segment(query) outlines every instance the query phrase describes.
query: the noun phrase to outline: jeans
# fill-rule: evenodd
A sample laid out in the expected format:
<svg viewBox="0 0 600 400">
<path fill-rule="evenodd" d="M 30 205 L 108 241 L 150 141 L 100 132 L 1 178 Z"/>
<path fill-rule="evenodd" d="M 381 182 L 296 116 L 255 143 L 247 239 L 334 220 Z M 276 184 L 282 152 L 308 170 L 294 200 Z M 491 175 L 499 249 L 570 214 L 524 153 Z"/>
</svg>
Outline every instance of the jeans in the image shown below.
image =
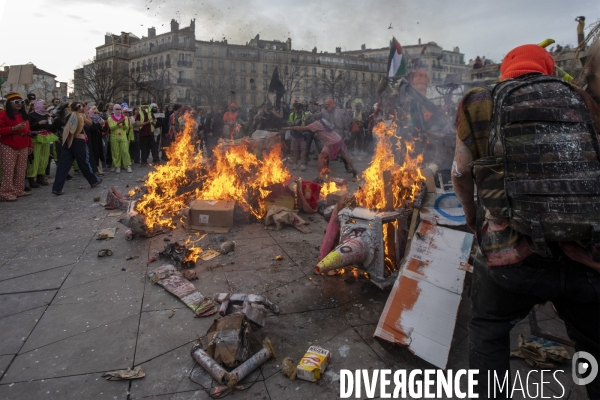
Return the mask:
<svg viewBox="0 0 600 400">
<path fill-rule="evenodd" d="M 320 154 L 324 146 L 323 145 L 319 140 L 319 139 L 315 137 L 315 133 L 310 131 L 306 131 L 304 134 L 304 138 L 306 142 L 306 151 L 305 156 L 303 160 L 303 164 L 307 166 L 309 159 L 309 155 L 312 143 L 314 142 L 315 147 L 317 151 L 317 154 Z"/>
<path fill-rule="evenodd" d="M 545 258 L 535 255 L 516 265 L 489 268 L 480 252 L 476 256 L 471 290 L 472 310 L 472 318 L 469 324 L 469 368 L 479 370 L 479 384 L 476 391 L 480 398 L 487 398 L 488 389 L 487 382 L 488 371 L 495 371 L 498 376 L 504 377 L 510 370 L 509 358 L 510 348 L 509 332 L 519 321 L 526 317 L 533 306 L 548 301 L 552 302 L 566 326 L 569 337 L 574 344 L 576 351 L 586 351 L 600 361 L 600 273 L 591 268 L 568 259 L 558 246 L 552 246 L 553 257 Z M 600 399 L 600 374 L 586 388 L 590 399 Z M 498 398 L 508 398 L 510 393 L 503 392 Z"/>
<path fill-rule="evenodd" d="M 146 136 L 140 136 L 141 152 L 141 163 L 147 163 L 150 152 L 152 152 L 153 163 L 159 162 L 158 151 L 154 138 L 154 134 Z"/>
<path fill-rule="evenodd" d="M 140 139 L 139 134 L 138 132 L 134 132 L 134 136 L 135 140 L 129 143 L 129 150 L 130 158 L 132 162 L 139 163 L 140 161 Z"/>
<path fill-rule="evenodd" d="M 52 189 L 54 191 L 62 191 L 67 176 L 72 166 L 74 159 L 77 163 L 79 169 L 90 185 L 97 183 L 100 179 L 93 173 L 93 168 L 90 162 L 89 149 L 84 139 L 80 139 L 74 138 L 70 148 L 63 146 L 57 169 L 54 183 Z"/>
</svg>

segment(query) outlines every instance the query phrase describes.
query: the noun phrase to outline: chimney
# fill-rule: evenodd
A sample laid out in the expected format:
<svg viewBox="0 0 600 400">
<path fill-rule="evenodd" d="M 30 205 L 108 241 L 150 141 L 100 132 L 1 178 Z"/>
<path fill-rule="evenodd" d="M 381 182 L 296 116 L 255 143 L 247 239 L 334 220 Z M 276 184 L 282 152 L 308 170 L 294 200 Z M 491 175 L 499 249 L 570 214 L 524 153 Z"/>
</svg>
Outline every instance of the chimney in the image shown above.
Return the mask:
<svg viewBox="0 0 600 400">
<path fill-rule="evenodd" d="M 190 25 L 190 29 L 191 31 L 194 35 L 195 37 L 195 18 L 191 20 Z"/>
<path fill-rule="evenodd" d="M 110 33 L 106 33 L 108 34 L 105 34 L 105 45 L 107 44 L 111 44 L 112 42 L 112 35 Z"/>
<path fill-rule="evenodd" d="M 366 45 L 364 44 L 361 45 L 361 50 L 364 50 L 362 51 L 366 50 Z"/>
<path fill-rule="evenodd" d="M 286 50 L 291 51 L 292 49 L 292 42 L 291 38 L 288 38 L 286 42 Z"/>
<path fill-rule="evenodd" d="M 336 47 L 336 51 L 335 49 L 336 55 L 341 55 L 341 47 Z"/>
<path fill-rule="evenodd" d="M 317 47 L 316 46 L 312 49 L 312 53 L 317 53 Z"/>
<path fill-rule="evenodd" d="M 152 28 L 148 28 L 148 36 L 149 38 L 153 38 L 156 37 L 156 28 L 154 27 L 150 27 Z"/>
<path fill-rule="evenodd" d="M 421 38 L 419 38 L 418 41 L 418 45 L 421 45 Z"/>
<path fill-rule="evenodd" d="M 124 44 L 129 44 L 129 33 L 125 32 L 121 32 L 121 43 Z"/>
<path fill-rule="evenodd" d="M 172 19 L 170 25 L 171 23 L 171 32 L 177 32 L 179 29 L 179 23 L 174 19 Z"/>
</svg>

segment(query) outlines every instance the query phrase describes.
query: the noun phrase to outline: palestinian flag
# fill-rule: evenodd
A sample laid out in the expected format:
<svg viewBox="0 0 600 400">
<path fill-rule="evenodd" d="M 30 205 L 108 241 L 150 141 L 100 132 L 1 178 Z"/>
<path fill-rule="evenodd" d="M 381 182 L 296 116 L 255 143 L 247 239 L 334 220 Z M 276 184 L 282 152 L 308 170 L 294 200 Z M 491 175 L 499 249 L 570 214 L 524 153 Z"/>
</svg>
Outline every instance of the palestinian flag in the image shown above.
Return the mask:
<svg viewBox="0 0 600 400">
<path fill-rule="evenodd" d="M 406 74 L 406 62 L 403 56 L 402 52 L 402 48 L 399 42 L 394 38 L 392 39 L 390 46 L 390 50 L 388 62 L 388 77 L 393 77 L 402 76 Z"/>
</svg>

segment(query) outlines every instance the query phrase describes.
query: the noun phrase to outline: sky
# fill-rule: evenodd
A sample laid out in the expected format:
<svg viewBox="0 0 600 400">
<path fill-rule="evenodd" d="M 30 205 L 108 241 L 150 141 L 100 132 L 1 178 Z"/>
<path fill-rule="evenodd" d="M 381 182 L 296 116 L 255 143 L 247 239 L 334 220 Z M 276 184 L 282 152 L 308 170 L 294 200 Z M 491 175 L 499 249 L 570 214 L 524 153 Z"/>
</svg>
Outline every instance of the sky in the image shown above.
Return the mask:
<svg viewBox="0 0 600 400">
<path fill-rule="evenodd" d="M 600 3 L 596 0 L 501 0 L 331 0 L 325 1 L 303 0 L 249 0 L 239 1 L 217 0 L 76 0 L 0 0 L 0 31 L 4 33 L 0 46 L 0 65 L 14 65 L 32 62 L 39 68 L 57 75 L 57 80 L 70 82 L 74 70 L 95 55 L 95 48 L 103 43 L 105 33 L 131 32 L 139 37 L 147 36 L 147 28 L 155 26 L 158 34 L 169 31 L 171 18 L 177 19 L 182 27 L 188 26 L 192 18 L 196 18 L 196 38 L 202 40 L 227 38 L 229 43 L 244 44 L 259 33 L 262 39 L 284 41 L 291 36 L 293 49 L 311 50 L 316 44 L 318 51 L 357 50 L 363 43 L 369 48 L 387 47 L 393 35 L 404 45 L 416 44 L 421 37 L 422 43 L 433 41 L 447 49 L 458 46 L 468 60 L 479 55 L 499 62 L 507 52 L 520 44 L 540 42 L 548 37 L 563 45 L 577 43 L 575 17 L 584 15 L 588 24 L 600 20 Z M 18 36 L 6 32 L 19 32 Z"/>
</svg>

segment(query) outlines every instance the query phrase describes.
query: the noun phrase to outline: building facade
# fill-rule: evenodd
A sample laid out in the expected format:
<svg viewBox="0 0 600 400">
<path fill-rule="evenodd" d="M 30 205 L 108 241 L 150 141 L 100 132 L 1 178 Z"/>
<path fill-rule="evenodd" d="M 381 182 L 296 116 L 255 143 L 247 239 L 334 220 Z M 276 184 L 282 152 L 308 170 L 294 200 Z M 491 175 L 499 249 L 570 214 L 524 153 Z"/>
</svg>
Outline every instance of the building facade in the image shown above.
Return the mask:
<svg viewBox="0 0 600 400">
<path fill-rule="evenodd" d="M 67 97 L 67 83 L 58 81 L 55 75 L 41 69 L 32 64 L 26 64 L 24 65 L 16 65 L 4 67 L 3 75 L 2 95 L 4 98 L 9 91 L 17 92 L 24 96 L 29 93 L 34 93 L 38 99 L 42 99 L 49 102 L 54 98 L 58 98 L 62 100 Z"/>
</svg>

